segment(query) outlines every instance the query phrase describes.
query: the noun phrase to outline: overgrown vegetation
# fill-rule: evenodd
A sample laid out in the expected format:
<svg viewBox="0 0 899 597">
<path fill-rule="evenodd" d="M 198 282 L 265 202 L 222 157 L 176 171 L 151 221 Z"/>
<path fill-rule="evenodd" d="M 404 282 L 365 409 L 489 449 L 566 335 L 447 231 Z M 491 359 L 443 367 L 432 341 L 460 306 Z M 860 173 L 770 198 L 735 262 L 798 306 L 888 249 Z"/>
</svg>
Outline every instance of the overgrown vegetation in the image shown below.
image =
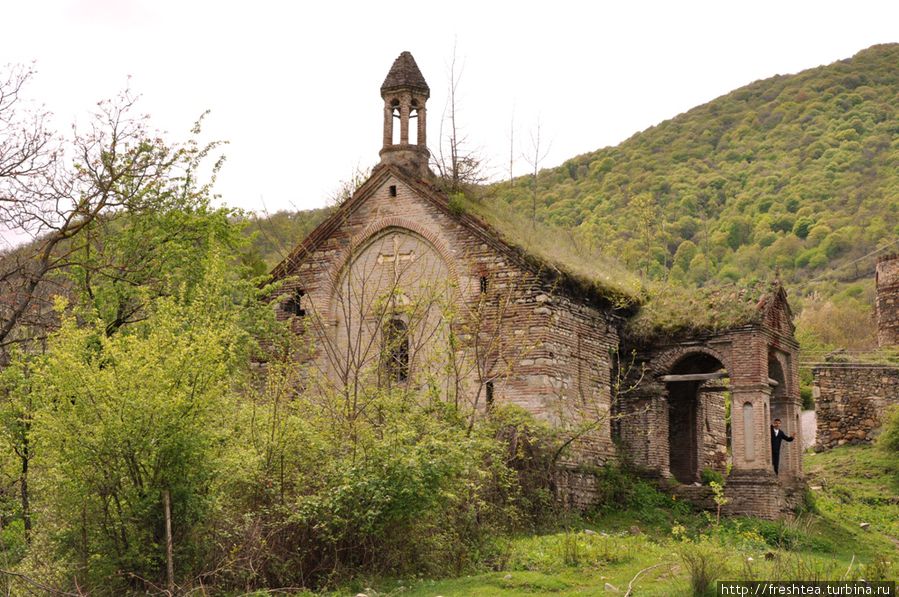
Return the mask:
<svg viewBox="0 0 899 597">
<path fill-rule="evenodd" d="M 3 571 L 4 588 L 15 592 L 35 583 L 55 590 L 115 594 L 165 587 L 177 591 L 202 586 L 246 590 L 265 587 L 328 587 L 361 574 L 458 573 L 480 565 L 496 536 L 530 525 L 553 510 L 546 457 L 541 454 L 541 437 L 550 442 L 551 434 L 520 411 L 497 409 L 492 417 L 471 419 L 462 407 L 397 388 L 366 387 L 357 399 L 364 409 L 351 408 L 342 392 L 314 391 L 302 381 L 311 371 L 296 365 L 308 342 L 275 321 L 251 281 L 227 275 L 228 260 L 213 250 L 199 262 L 200 279 L 177 294 L 147 301 L 143 320 L 111 331 L 95 310 L 57 305 L 63 325 L 51 334 L 44 353 L 16 353 L 0 378 L 4 474 L 21 488 L 21 495 L 4 493 Z M 16 471 L 25 452 L 28 468 Z M 253 361 L 266 363 L 264 372 L 252 366 Z"/>
<path fill-rule="evenodd" d="M 415 597 L 482 595 L 508 597 L 541 594 L 566 596 L 593 595 L 600 591 L 656 596 L 714 594 L 715 580 L 894 580 L 899 574 L 898 504 L 892 498 L 899 490 L 896 460 L 874 446 L 845 446 L 823 454 L 808 456 L 806 462 L 818 512 L 802 511 L 792 520 L 774 522 L 745 518 L 724 518 L 717 522 L 713 514 L 699 512 L 618 468 L 599 471 L 605 488 L 613 489 L 616 501 L 585 517 L 562 520 L 538 535 L 515 535 L 495 543 L 497 553 L 485 562 L 481 574 L 441 580 L 404 577 L 400 580 L 365 579 L 346 587 L 375 597 L 398 593 Z"/>
<path fill-rule="evenodd" d="M 777 269 L 784 282 L 804 295 L 813 290 L 826 298 L 845 287 L 834 282 L 850 282 L 870 276 L 874 260 L 855 262 L 858 258 L 896 240 L 899 230 L 899 207 L 894 200 L 899 188 L 896 136 L 899 44 L 875 46 L 848 59 L 793 75 L 777 76 L 750 84 L 633 136 L 622 144 L 571 159 L 562 166 L 542 173 L 538 219 L 570 229 L 584 245 L 597 247 L 654 278 L 703 284 L 711 280 L 747 283 L 771 279 Z M 499 183 L 494 189 L 497 199 L 519 210 L 528 208 L 531 179 L 523 176 L 514 187 Z"/>
</svg>

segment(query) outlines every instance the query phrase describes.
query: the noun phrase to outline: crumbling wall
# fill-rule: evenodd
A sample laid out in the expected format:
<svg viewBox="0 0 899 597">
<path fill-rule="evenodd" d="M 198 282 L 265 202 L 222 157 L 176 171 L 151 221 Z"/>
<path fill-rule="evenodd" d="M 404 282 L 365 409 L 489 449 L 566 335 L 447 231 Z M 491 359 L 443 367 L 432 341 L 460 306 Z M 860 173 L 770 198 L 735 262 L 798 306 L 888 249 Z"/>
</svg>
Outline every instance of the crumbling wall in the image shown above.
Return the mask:
<svg viewBox="0 0 899 597">
<path fill-rule="evenodd" d="M 899 404 L 899 367 L 857 364 L 838 364 L 834 363 L 813 367 L 813 395 L 815 399 L 817 418 L 817 431 L 816 450 L 822 450 L 849 443 L 870 443 L 881 423 L 884 412 L 889 405 Z"/>
<path fill-rule="evenodd" d="M 899 346 L 899 254 L 894 254 L 879 259 L 876 266 L 876 308 L 878 328 L 878 345 L 882 347 Z"/>
</svg>

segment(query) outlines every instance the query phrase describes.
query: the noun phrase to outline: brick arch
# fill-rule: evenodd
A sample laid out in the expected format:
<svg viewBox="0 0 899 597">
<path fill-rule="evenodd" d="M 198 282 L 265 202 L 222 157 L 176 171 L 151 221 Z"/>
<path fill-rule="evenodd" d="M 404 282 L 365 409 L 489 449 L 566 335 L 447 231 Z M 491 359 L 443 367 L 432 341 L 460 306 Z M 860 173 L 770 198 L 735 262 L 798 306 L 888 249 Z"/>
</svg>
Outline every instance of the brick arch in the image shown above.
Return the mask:
<svg viewBox="0 0 899 597">
<path fill-rule="evenodd" d="M 732 379 L 734 373 L 729 356 L 702 344 L 697 346 L 684 346 L 674 347 L 660 354 L 654 361 L 653 368 L 656 376 L 661 376 L 670 373 L 676 364 L 687 357 L 699 354 L 704 354 L 712 357 L 719 361 Z"/>
<path fill-rule="evenodd" d="M 378 219 L 372 222 L 361 231 L 353 236 L 349 244 L 331 264 L 327 277 L 327 286 L 324 294 L 327 298 L 327 304 L 322 312 L 330 314 L 335 290 L 340 281 L 341 276 L 353 255 L 357 254 L 359 250 L 386 231 L 392 229 L 396 229 L 419 237 L 437 253 L 446 266 L 450 276 L 452 284 L 458 287 L 459 283 L 459 277 L 455 258 L 439 235 L 431 229 L 411 219 L 399 216 L 392 216 Z"/>
<path fill-rule="evenodd" d="M 786 397 L 792 396 L 794 388 L 793 387 L 791 365 L 784 353 L 772 346 L 769 346 L 767 356 L 769 361 L 772 359 L 776 361 L 780 367 L 784 378 L 782 382 L 785 386 Z M 767 376 L 771 378 L 771 373 L 769 369 Z"/>
</svg>

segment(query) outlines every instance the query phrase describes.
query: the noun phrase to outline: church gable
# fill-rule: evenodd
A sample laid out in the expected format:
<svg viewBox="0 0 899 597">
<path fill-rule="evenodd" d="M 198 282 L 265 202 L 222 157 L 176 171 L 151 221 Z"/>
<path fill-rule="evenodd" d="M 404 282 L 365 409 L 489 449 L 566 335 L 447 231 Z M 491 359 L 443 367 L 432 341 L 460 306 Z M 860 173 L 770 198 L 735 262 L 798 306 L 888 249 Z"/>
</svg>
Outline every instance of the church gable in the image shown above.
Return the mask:
<svg viewBox="0 0 899 597">
<path fill-rule="evenodd" d="M 771 293 L 763 298 L 759 306 L 762 322 L 768 329 L 788 338 L 792 338 L 795 331 L 795 326 L 792 321 L 793 317 L 792 311 L 789 305 L 786 293 L 782 286 L 778 283 L 773 289 Z"/>
</svg>

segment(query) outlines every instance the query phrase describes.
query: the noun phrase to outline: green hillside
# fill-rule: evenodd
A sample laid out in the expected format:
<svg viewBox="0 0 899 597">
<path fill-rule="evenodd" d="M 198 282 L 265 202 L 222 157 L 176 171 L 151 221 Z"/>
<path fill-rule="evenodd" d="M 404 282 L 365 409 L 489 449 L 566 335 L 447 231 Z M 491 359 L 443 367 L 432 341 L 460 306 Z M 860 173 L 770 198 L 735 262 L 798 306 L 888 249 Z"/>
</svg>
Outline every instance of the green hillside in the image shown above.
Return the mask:
<svg viewBox="0 0 899 597">
<path fill-rule="evenodd" d="M 652 278 L 702 285 L 714 280 L 747 283 L 772 277 L 778 269 L 799 310 L 808 302 L 806 327 L 821 344 L 864 348 L 870 344 L 874 251 L 899 241 L 899 43 L 871 47 L 848 59 L 793 75 L 777 76 L 753 83 L 639 133 L 619 145 L 576 157 L 538 176 L 537 219 L 568 228 L 587 246 L 596 246 Z M 495 199 L 531 214 L 533 179 L 523 177 L 492 188 Z M 821 320 L 840 320 L 854 331 L 845 338 Z"/>
<path fill-rule="evenodd" d="M 745 280 L 781 269 L 785 281 L 811 288 L 808 281 L 899 238 L 899 67 L 899 43 L 872 47 L 847 60 L 787 76 L 777 76 L 750 84 L 631 137 L 622 144 L 577 157 L 540 174 L 537 218 L 575 229 L 586 242 L 595 243 L 654 277 L 670 277 L 701 283 L 710 278 Z M 531 211 L 531 178 L 521 177 L 510 191 L 508 184 L 496 186 L 499 199 Z M 840 273 L 843 280 L 867 275 L 871 268 L 864 266 Z"/>
</svg>

